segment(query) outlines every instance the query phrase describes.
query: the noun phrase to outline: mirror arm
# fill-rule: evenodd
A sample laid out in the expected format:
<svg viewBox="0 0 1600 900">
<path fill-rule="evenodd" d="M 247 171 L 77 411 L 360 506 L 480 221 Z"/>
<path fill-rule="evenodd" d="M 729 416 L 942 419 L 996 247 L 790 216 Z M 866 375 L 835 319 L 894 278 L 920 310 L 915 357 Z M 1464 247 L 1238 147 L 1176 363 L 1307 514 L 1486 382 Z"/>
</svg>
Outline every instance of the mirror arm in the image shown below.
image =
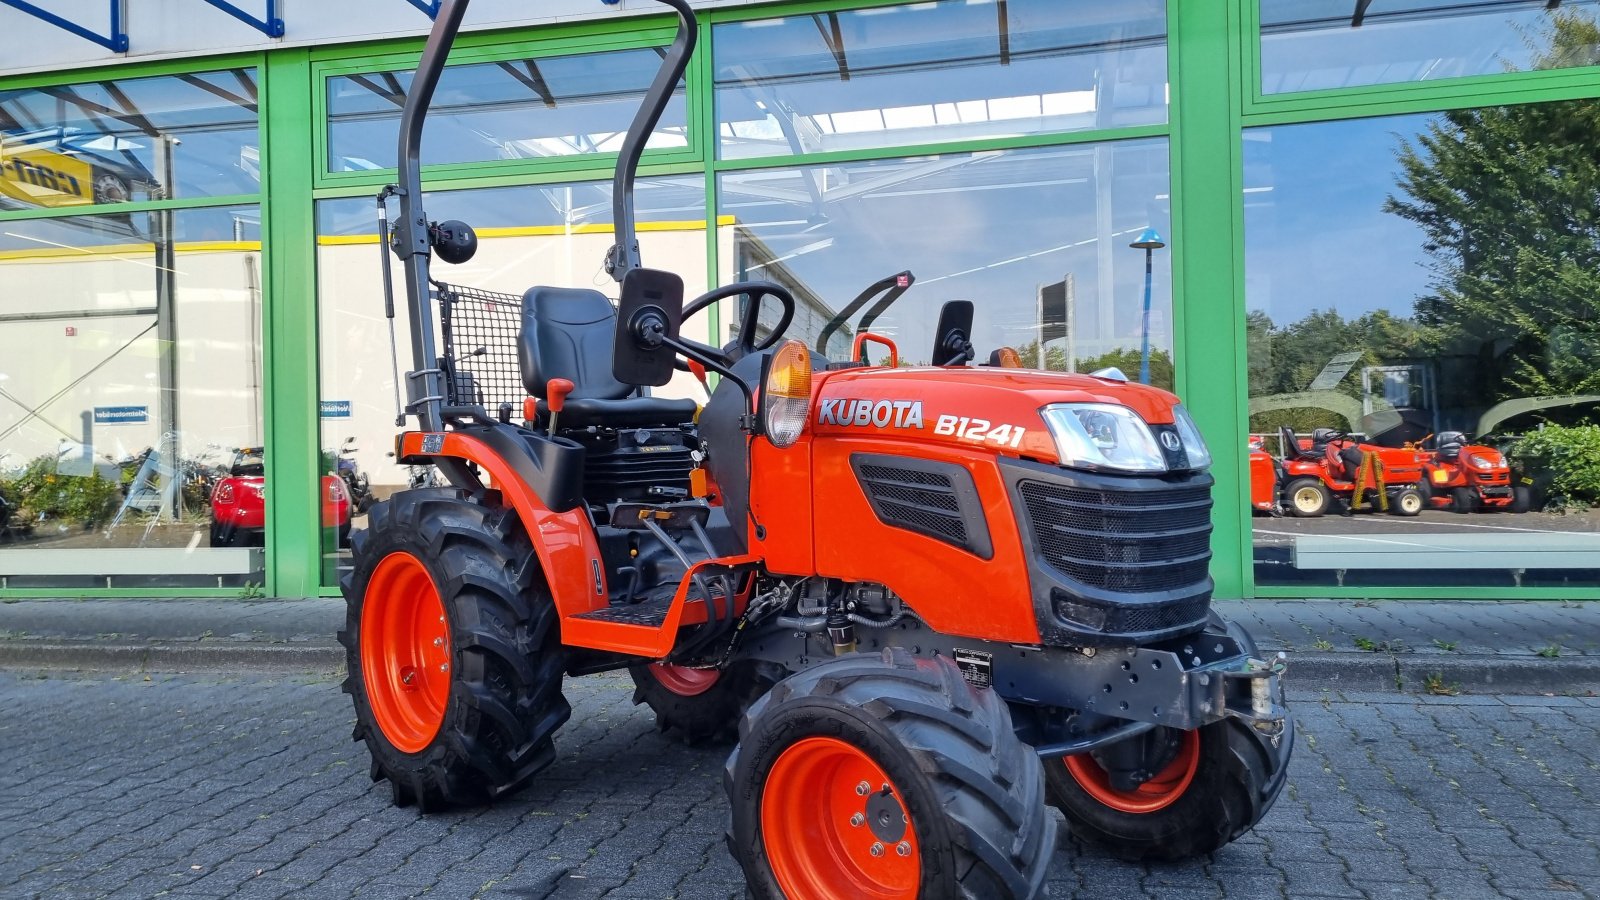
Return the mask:
<svg viewBox="0 0 1600 900">
<path fill-rule="evenodd" d="M 732 368 L 688 343 L 662 334 L 659 339 L 663 345 L 670 347 L 680 354 L 699 363 L 709 370 L 715 372 L 734 383 L 744 395 L 746 412 L 741 418 L 741 428 L 747 433 L 755 433 L 757 421 L 754 392 L 749 383 L 733 372 Z"/>
</svg>

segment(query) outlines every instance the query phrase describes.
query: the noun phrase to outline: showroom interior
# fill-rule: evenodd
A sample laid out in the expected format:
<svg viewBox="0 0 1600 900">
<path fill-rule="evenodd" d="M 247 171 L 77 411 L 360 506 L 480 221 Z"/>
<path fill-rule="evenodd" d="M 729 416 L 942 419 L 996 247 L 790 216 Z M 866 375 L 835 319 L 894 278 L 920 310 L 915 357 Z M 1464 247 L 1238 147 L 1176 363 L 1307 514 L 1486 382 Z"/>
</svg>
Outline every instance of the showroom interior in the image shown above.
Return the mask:
<svg viewBox="0 0 1600 900">
<path fill-rule="evenodd" d="M 1014 348 L 1026 366 L 1084 373 L 1112 367 L 1178 393 L 1203 428 L 1215 461 L 1212 572 L 1218 598 L 1590 598 L 1600 580 L 1600 1 L 1589 0 L 1132 0 L 1114 5 L 1084 0 L 702 2 L 698 54 L 647 148 L 636 197 L 645 264 L 678 271 L 692 293 L 745 278 L 781 281 L 801 303 L 792 335 L 841 360 L 864 323 L 849 301 L 881 278 L 909 272 L 907 290 L 865 324 L 897 341 L 907 362 L 926 363 L 942 303 L 973 300 L 979 349 Z M 0 596 L 330 597 L 367 504 L 429 477 L 393 460 L 397 389 L 382 288 L 375 194 L 392 181 L 399 113 L 433 8 L 426 0 L 358 0 L 331 14 L 296 0 L 173 0 L 157 12 L 114 1 L 72 6 L 42 16 L 0 5 L 0 33 L 18 49 L 0 67 Z M 536 283 L 614 290 L 602 267 L 611 239 L 611 173 L 623 134 L 673 31 L 650 3 L 561 0 L 534 18 L 510 0 L 480 0 L 440 84 L 422 148 L 429 217 L 470 222 L 482 242 L 474 260 L 434 270 L 447 283 L 515 296 Z M 1343 500 L 1332 490 L 1326 515 L 1297 515 L 1283 488 L 1322 428 L 1422 460 L 1425 507 L 1417 516 Z M 1522 506 L 1450 491 L 1431 472 L 1449 461 L 1507 470 Z M 721 343 L 738 317 L 727 301 L 689 336 Z M 222 507 L 255 497 L 260 521 L 224 529 Z M 662 391 L 703 400 L 702 387 L 685 375 Z M 498 352 L 457 342 L 456 353 L 479 365 Z"/>
</svg>

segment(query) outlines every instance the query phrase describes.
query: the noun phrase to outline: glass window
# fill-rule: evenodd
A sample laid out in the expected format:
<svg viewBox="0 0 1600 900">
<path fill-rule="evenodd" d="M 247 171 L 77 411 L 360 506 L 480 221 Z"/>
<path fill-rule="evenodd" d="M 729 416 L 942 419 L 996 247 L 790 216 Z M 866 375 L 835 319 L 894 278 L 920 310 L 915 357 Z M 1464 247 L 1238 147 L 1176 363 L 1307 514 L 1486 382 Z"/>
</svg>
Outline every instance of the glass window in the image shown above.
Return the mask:
<svg viewBox="0 0 1600 900">
<path fill-rule="evenodd" d="M 1593 207 L 1600 183 L 1593 147 L 1600 143 L 1596 100 L 1252 129 L 1244 137 L 1252 504 L 1255 508 L 1255 564 L 1258 584 L 1593 585 L 1600 571 L 1600 316 L 1600 244 Z"/>
<path fill-rule="evenodd" d="M 335 503 L 324 503 L 325 545 L 324 584 L 336 584 L 338 567 L 349 556 L 345 536 L 352 520 L 361 529 L 370 503 L 430 478 L 428 471 L 396 465 L 392 455 L 395 427 L 395 384 L 389 353 L 372 199 L 326 200 L 318 204 L 318 264 L 321 349 L 321 424 L 324 497 L 343 491 L 353 497 L 349 512 Z M 481 242 L 471 262 L 455 267 L 434 260 L 432 275 L 437 281 L 505 295 L 500 309 L 469 304 L 455 320 L 454 361 L 486 395 L 480 399 L 492 410 L 502 400 L 513 402 L 520 420 L 521 385 L 514 342 L 521 294 L 534 284 L 592 288 L 614 298 L 617 287 L 602 267 L 613 238 L 610 182 L 579 182 L 428 193 L 425 206 L 431 220 L 460 219 L 473 224 Z M 690 297 L 706 290 L 707 246 L 704 180 L 696 177 L 639 179 L 635 196 L 643 261 L 681 274 Z M 396 331 L 402 372 L 412 368 L 403 276 L 396 264 Z M 469 316 L 482 317 L 486 309 L 513 330 L 493 335 L 482 329 L 461 340 Z M 656 393 L 705 399 L 699 386 L 686 374 Z M 685 337 L 711 342 L 704 313 L 682 326 Z"/>
<path fill-rule="evenodd" d="M 976 303 L 974 339 L 981 360 L 1003 345 L 1018 348 L 1026 364 L 1056 370 L 1087 371 L 1114 365 L 1136 378 L 1147 335 L 1153 382 L 1172 385 L 1169 254 L 1152 250 L 1152 279 L 1146 282 L 1146 251 L 1128 246 L 1149 226 L 1165 235 L 1170 214 L 1167 142 L 1156 139 L 929 157 L 727 175 L 719 183 L 719 215 L 731 222 L 732 252 L 723 256 L 724 282 L 755 277 L 789 285 L 801 307 L 789 332 L 836 360 L 848 358 L 854 334 L 863 327 L 896 340 L 903 361 L 926 363 L 932 355 L 938 310 L 949 299 Z M 870 299 L 852 311 L 851 300 L 870 285 L 901 270 L 911 270 L 916 282 L 886 310 Z M 1142 314 L 1147 283 L 1153 299 L 1150 316 Z"/>
<path fill-rule="evenodd" d="M 628 50 L 450 66 L 444 70 L 424 127 L 423 164 L 431 165 L 544 158 L 618 152 L 630 122 L 662 61 L 655 49 Z M 333 77 L 327 81 L 329 124 L 329 172 L 394 169 L 399 118 L 414 72 L 404 70 Z M 654 150 L 688 146 L 686 105 L 681 83 L 646 146 Z"/>
<path fill-rule="evenodd" d="M 723 158 L 747 158 L 1164 123 L 1167 119 L 1165 2 L 1140 0 L 1113 4 L 1080 0 L 939 0 L 906 5 L 723 24 L 714 29 L 716 99 Z"/>
<path fill-rule="evenodd" d="M 260 183 L 256 70 L 239 68 L 230 70 L 0 91 L 0 210 L 59 207 L 258 193 Z"/>
<path fill-rule="evenodd" d="M 1553 69 L 1600 64 L 1600 30 L 1596 24 L 1597 0 L 1464 0 L 1260 0 L 1262 92 L 1266 94 L 1329 89 L 1388 83 L 1423 81 L 1533 69 Z"/>
<path fill-rule="evenodd" d="M 0 223 L 0 382 L 0 587 L 232 587 L 261 581 L 263 534 L 260 224 L 257 206 L 40 219 Z"/>
</svg>

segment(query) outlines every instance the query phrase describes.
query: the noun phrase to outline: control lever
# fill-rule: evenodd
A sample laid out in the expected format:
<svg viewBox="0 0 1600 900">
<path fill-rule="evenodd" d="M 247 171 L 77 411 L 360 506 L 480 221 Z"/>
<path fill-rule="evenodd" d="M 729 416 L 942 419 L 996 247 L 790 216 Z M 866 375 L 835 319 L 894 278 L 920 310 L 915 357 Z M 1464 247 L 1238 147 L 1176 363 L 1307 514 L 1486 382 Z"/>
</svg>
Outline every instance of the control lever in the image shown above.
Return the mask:
<svg viewBox="0 0 1600 900">
<path fill-rule="evenodd" d="M 547 381 L 546 392 L 547 404 L 550 414 L 548 433 L 553 438 L 556 432 L 559 413 L 563 410 L 565 399 L 576 388 L 572 381 L 562 378 L 554 378 Z"/>
</svg>

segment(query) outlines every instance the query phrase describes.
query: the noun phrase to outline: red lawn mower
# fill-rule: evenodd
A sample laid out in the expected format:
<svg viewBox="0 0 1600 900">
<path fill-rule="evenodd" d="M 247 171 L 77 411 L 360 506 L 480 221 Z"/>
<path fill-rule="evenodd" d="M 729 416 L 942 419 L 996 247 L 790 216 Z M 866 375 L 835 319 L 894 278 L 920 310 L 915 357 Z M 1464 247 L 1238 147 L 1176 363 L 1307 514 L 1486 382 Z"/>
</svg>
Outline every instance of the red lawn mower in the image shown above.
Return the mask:
<svg viewBox="0 0 1600 900">
<path fill-rule="evenodd" d="M 1426 477 L 1421 487 L 1430 506 L 1437 509 L 1449 509 L 1462 513 L 1489 511 L 1529 512 L 1531 506 L 1531 488 L 1525 484 L 1513 484 L 1509 462 L 1499 450 L 1482 444 L 1469 444 L 1464 432 L 1450 431 L 1437 434 L 1435 450 L 1422 456 Z"/>
<path fill-rule="evenodd" d="M 1308 440 L 1300 438 L 1286 425 L 1280 429 L 1280 457 L 1275 460 L 1263 450 L 1251 446 L 1251 478 L 1252 506 L 1270 511 L 1275 507 L 1296 517 L 1318 517 L 1328 514 L 1337 498 L 1348 512 L 1377 508 L 1402 517 L 1417 516 L 1425 506 L 1422 454 L 1416 449 L 1383 447 L 1360 442 L 1348 432 L 1324 428 L 1316 429 Z"/>
</svg>

